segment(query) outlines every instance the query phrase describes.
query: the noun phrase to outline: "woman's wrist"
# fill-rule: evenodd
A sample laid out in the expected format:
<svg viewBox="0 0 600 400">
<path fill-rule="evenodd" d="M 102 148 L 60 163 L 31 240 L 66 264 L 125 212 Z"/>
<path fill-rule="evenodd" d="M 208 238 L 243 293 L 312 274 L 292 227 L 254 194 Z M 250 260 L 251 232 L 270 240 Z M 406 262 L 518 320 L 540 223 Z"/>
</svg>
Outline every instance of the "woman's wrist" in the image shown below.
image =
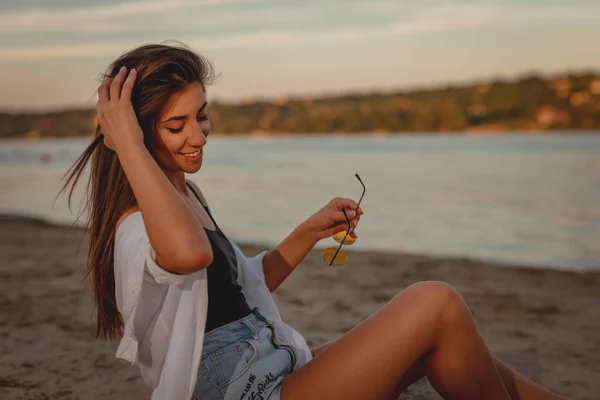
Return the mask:
<svg viewBox="0 0 600 400">
<path fill-rule="evenodd" d="M 319 237 L 317 232 L 308 225 L 306 221 L 305 221 L 296 228 L 292 234 L 300 240 L 307 242 L 312 246 L 316 245 L 321 238 Z"/>
<path fill-rule="evenodd" d="M 129 154 L 141 151 L 148 151 L 143 141 L 133 140 L 129 140 L 125 141 L 121 141 L 115 144 L 115 151 L 120 158 Z"/>
</svg>

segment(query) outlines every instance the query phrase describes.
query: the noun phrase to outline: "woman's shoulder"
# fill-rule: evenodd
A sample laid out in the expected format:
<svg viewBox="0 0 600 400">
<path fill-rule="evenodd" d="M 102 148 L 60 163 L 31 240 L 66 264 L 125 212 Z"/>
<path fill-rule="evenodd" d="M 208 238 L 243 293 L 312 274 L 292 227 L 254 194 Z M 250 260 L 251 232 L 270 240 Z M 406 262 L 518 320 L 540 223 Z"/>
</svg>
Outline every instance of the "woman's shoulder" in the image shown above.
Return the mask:
<svg viewBox="0 0 600 400">
<path fill-rule="evenodd" d="M 187 184 L 188 184 L 197 195 L 204 206 L 208 207 L 208 203 L 205 197 L 200 189 L 197 184 L 192 181 L 188 179 L 186 179 Z"/>
<path fill-rule="evenodd" d="M 143 218 L 141 218 L 141 212 L 138 205 L 134 205 L 129 208 L 121 215 L 117 221 L 115 228 L 115 234 L 125 231 L 129 231 L 132 229 L 136 231 L 140 230 L 145 231 L 145 227 L 143 224 Z M 205 197 L 200 189 L 197 184 L 190 180 L 185 180 L 200 199 L 201 203 L 208 208 L 208 203 Z"/>
</svg>

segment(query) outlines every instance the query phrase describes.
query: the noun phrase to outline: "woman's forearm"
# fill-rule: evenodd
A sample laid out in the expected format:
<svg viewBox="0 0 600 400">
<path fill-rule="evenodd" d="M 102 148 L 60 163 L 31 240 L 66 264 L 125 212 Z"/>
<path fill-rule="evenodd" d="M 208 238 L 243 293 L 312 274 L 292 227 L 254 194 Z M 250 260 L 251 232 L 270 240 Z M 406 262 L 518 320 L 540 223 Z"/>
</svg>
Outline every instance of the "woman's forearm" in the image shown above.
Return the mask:
<svg viewBox="0 0 600 400">
<path fill-rule="evenodd" d="M 201 224 L 176 188 L 170 182 L 142 143 L 136 144 L 131 143 L 117 149 L 119 160 L 138 203 L 150 241 L 156 253 L 157 262 L 164 268 L 174 273 L 188 273 L 208 266 L 212 261 L 212 252 L 210 244 Z"/>
<path fill-rule="evenodd" d="M 301 225 L 300 225 L 275 248 L 269 251 L 263 258 L 263 269 L 267 286 L 272 293 L 289 275 L 300 263 L 312 249 L 319 240 Z"/>
</svg>

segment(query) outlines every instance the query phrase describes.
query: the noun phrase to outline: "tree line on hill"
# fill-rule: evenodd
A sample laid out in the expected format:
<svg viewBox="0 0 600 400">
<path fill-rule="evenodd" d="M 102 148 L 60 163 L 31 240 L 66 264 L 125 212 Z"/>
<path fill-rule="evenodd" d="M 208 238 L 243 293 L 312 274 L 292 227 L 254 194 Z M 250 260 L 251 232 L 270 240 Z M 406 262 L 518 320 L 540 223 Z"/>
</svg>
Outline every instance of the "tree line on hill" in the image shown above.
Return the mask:
<svg viewBox="0 0 600 400">
<path fill-rule="evenodd" d="M 549 78 L 532 75 L 509 81 L 498 80 L 486 83 L 387 93 L 369 93 L 314 97 L 294 97 L 257 101 L 251 100 L 235 103 L 211 102 L 209 113 L 213 130 L 219 134 L 243 134 L 300 133 L 304 134 L 337 133 L 375 133 L 546 130 L 600 130 L 600 73 L 581 73 Z M 0 138 L 31 137 L 65 137 L 88 136 L 94 134 L 95 109 L 36 113 L 0 113 Z"/>
</svg>

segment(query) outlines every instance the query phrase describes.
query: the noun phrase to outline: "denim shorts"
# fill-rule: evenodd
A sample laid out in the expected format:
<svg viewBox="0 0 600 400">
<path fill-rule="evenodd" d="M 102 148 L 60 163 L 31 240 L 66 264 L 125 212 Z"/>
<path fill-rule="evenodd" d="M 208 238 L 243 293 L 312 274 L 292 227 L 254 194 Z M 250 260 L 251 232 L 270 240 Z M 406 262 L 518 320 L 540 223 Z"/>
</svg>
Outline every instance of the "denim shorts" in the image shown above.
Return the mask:
<svg viewBox="0 0 600 400">
<path fill-rule="evenodd" d="M 192 400 L 279 400 L 281 385 L 285 377 L 293 371 L 296 364 L 297 356 L 293 347 L 284 345 L 279 342 L 272 322 L 268 320 L 255 308 L 248 316 L 220 327 L 205 334 L 204 338 L 202 356 Z"/>
</svg>

